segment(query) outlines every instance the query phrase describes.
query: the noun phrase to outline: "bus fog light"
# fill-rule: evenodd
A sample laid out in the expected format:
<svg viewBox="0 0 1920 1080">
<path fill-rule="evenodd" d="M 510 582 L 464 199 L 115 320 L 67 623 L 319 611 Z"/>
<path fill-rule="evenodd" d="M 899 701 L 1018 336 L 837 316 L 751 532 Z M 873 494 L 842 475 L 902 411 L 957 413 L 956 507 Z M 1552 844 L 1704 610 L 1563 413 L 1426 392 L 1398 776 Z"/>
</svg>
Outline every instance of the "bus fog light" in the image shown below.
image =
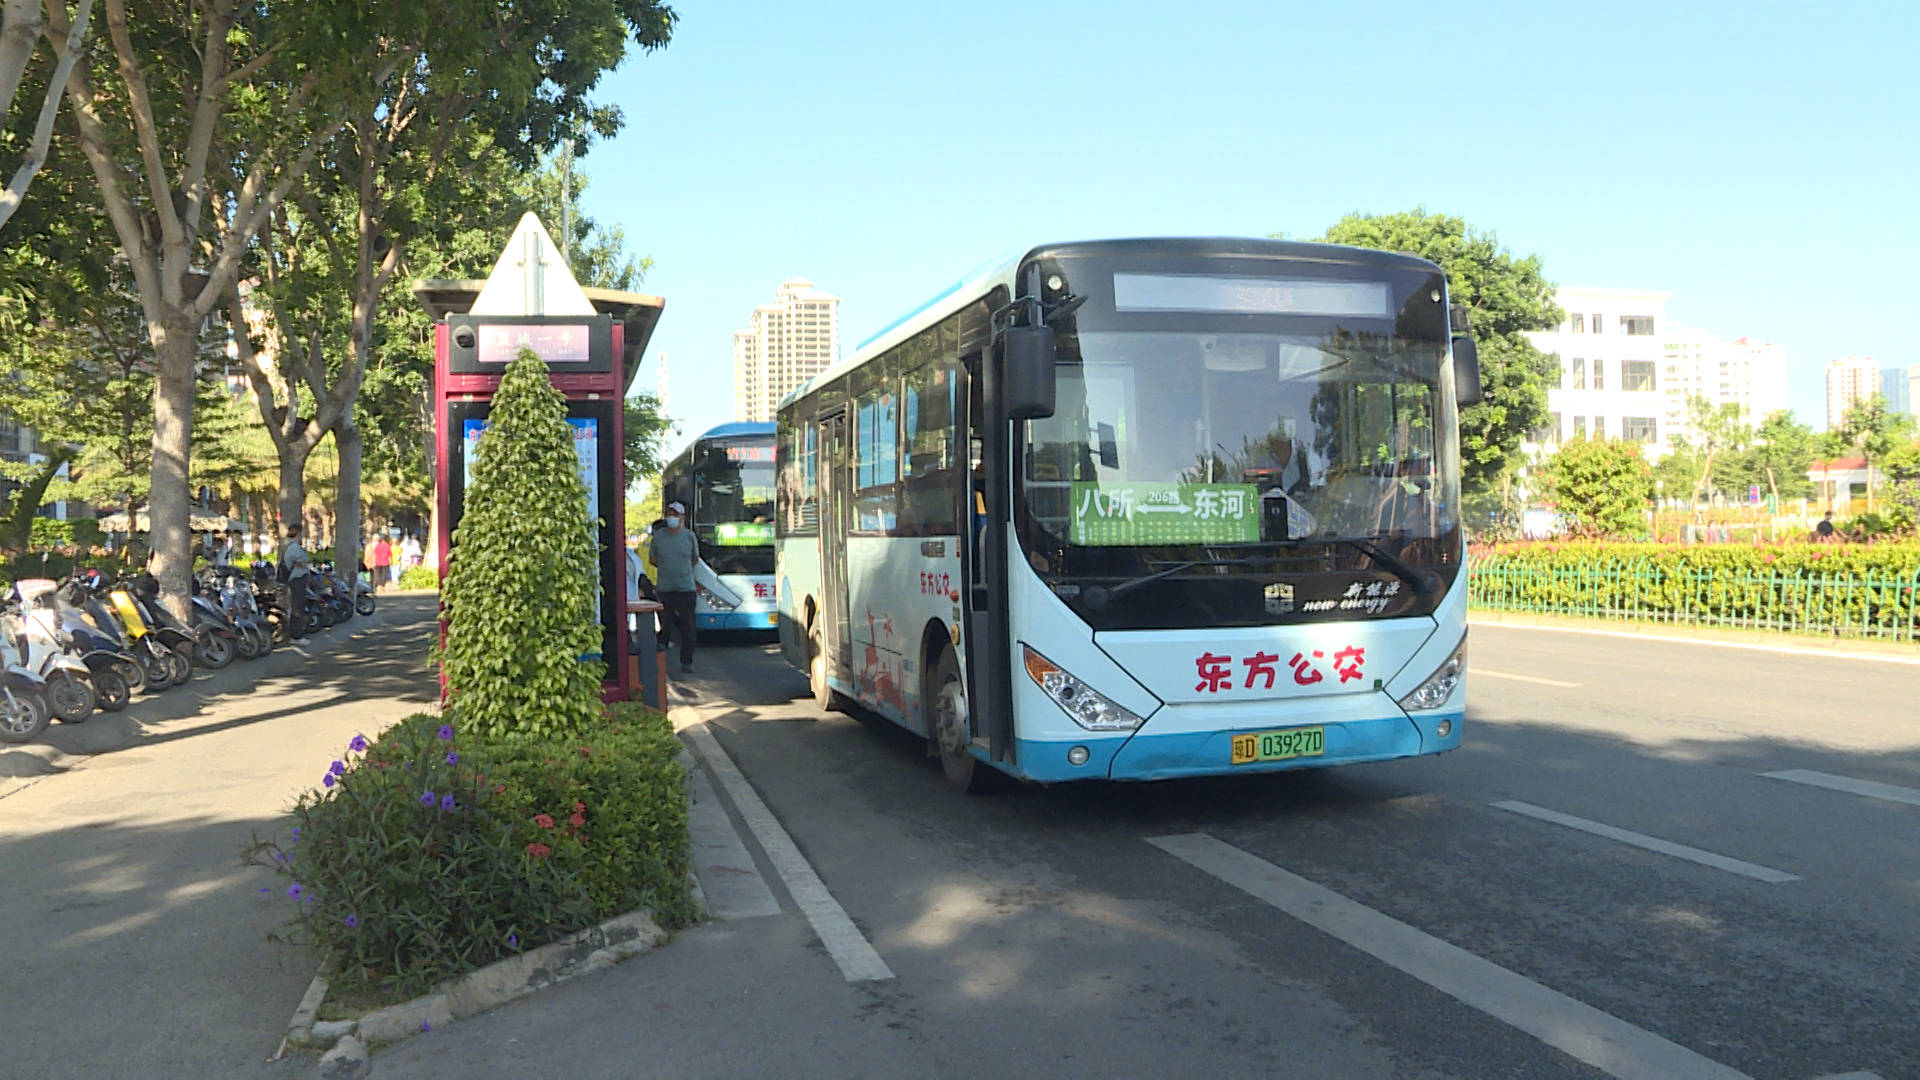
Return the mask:
<svg viewBox="0 0 1920 1080">
<path fill-rule="evenodd" d="M 1466 667 L 1466 639 L 1464 634 L 1460 643 L 1449 657 L 1416 689 L 1399 700 L 1398 704 L 1408 712 L 1435 709 L 1445 705 L 1464 676 Z"/>
<path fill-rule="evenodd" d="M 1131 730 L 1140 726 L 1144 719 L 1093 689 L 1028 646 L 1023 644 L 1024 667 L 1031 680 L 1080 726 L 1091 731 Z"/>
<path fill-rule="evenodd" d="M 1451 735 L 1452 725 L 1450 720 L 1442 720 L 1436 726 L 1436 736 L 1439 738 L 1446 738 Z"/>
<path fill-rule="evenodd" d="M 1077 766 L 1084 766 L 1090 758 L 1090 752 L 1086 746 L 1074 746 L 1067 752 L 1067 759 L 1070 765 Z"/>
<path fill-rule="evenodd" d="M 734 610 L 738 605 L 723 598 L 703 584 L 696 583 L 696 591 L 698 598 L 710 608 L 716 611 L 725 612 Z"/>
</svg>

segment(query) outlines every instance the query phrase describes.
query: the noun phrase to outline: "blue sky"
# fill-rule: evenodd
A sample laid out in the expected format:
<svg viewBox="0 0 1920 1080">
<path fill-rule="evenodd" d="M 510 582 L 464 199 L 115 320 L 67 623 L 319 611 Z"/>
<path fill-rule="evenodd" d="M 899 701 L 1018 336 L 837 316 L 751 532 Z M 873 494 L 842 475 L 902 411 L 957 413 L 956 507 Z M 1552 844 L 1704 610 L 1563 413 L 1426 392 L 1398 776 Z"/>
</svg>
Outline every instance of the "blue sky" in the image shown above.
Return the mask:
<svg viewBox="0 0 1920 1080">
<path fill-rule="evenodd" d="M 1920 19 L 1911 3 L 1373 4 L 1034 2 L 800 4 L 674 0 L 681 20 L 667 49 L 629 58 L 598 94 L 624 107 L 626 130 L 585 157 L 587 214 L 624 227 L 633 251 L 656 260 L 642 290 L 666 297 L 666 309 L 636 385 L 652 386 L 660 353 L 668 354 L 678 444 L 731 413 L 731 335 L 786 277 L 801 276 L 840 296 L 845 350 L 978 264 L 1045 241 L 1140 235 L 1316 235 L 1345 213 L 1426 208 L 1462 216 L 1518 254 L 1539 254 L 1555 283 L 1671 290 L 1668 317 L 1730 338 L 1749 334 L 1787 346 L 1794 412 L 1822 427 L 1826 359 L 1869 354 L 1884 368 L 1920 362 L 1911 326 L 1920 231 L 1920 81 L 1913 69 Z"/>
</svg>

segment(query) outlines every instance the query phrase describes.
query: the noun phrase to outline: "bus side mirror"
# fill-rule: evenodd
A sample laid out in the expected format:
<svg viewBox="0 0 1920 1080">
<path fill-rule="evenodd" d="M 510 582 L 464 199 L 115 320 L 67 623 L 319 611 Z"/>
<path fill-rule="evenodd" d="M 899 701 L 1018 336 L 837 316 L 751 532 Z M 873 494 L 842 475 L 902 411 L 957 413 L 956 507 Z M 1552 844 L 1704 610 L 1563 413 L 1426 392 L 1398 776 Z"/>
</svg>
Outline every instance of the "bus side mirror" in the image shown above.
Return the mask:
<svg viewBox="0 0 1920 1080">
<path fill-rule="evenodd" d="M 1452 337 L 1453 373 L 1457 406 L 1464 407 L 1479 403 L 1483 400 L 1482 387 L 1475 340 L 1469 333 Z"/>
<path fill-rule="evenodd" d="M 1004 363 L 1003 395 L 1008 416 L 1016 421 L 1050 418 L 1055 413 L 1055 339 L 1051 326 L 1010 327 L 1003 333 Z"/>
</svg>

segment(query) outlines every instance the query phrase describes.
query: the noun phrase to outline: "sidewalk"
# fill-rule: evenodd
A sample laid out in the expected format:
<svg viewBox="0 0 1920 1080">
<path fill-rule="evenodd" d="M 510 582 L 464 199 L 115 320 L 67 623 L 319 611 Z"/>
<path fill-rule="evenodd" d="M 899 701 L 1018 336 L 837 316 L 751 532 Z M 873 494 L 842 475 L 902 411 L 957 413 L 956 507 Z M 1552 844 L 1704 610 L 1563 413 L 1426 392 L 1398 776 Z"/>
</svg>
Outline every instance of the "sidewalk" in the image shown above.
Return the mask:
<svg viewBox="0 0 1920 1080">
<path fill-rule="evenodd" d="M 0 901 L 0 951 L 8 971 L 9 1018 L 0 1045 L 5 1075 L 38 1077 L 304 1075 L 310 1058 L 266 1064 L 314 972 L 307 952 L 266 940 L 287 916 L 272 873 L 243 865 L 239 852 L 252 833 L 276 830 L 295 795 L 312 786 L 355 732 L 372 733 L 431 702 L 438 691 L 428 660 L 435 606 L 431 595 L 382 597 L 380 613 L 315 635 L 266 659 L 196 676 L 188 687 L 137 699 L 126 713 L 50 728 L 51 741 L 0 752 L 0 856 L 8 870 Z"/>
</svg>

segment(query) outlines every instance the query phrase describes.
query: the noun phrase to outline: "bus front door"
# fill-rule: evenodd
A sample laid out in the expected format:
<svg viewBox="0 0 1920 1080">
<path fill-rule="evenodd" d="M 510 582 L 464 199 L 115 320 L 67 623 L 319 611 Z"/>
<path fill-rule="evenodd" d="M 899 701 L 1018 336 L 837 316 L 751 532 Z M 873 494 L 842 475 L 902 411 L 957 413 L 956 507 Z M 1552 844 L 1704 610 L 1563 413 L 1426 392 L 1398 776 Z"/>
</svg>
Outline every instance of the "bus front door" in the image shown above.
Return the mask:
<svg viewBox="0 0 1920 1080">
<path fill-rule="evenodd" d="M 848 457 L 845 414 L 839 413 L 819 420 L 820 465 L 818 471 L 822 517 L 820 532 L 824 609 L 821 614 L 827 676 L 852 672 L 852 649 L 849 637 L 850 602 L 846 569 L 845 537 L 851 526 L 850 513 L 851 508 L 845 467 Z"/>
</svg>

